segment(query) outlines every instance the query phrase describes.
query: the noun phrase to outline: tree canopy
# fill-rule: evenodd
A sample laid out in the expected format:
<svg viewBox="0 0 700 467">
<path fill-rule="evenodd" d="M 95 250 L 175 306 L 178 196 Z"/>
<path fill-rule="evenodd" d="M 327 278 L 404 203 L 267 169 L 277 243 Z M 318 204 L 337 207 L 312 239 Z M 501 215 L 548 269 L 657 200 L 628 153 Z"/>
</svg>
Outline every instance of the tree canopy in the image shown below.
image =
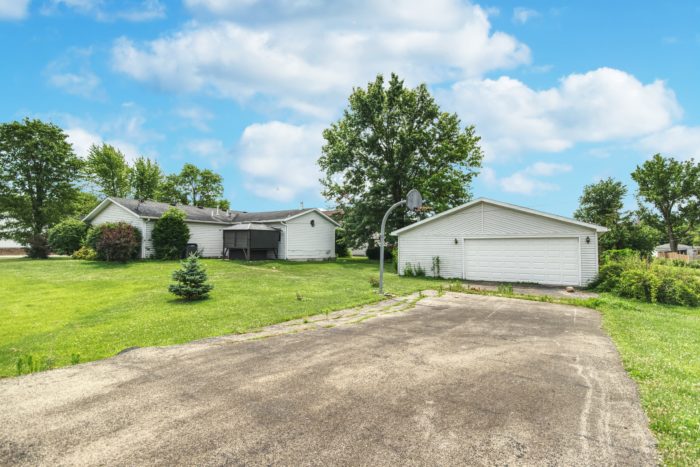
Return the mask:
<svg viewBox="0 0 700 467">
<path fill-rule="evenodd" d="M 688 235 L 692 232 L 696 225 L 700 224 L 700 165 L 695 163 L 693 159 L 686 161 L 679 161 L 656 154 L 635 169 L 631 176 L 638 185 L 638 195 L 643 219 L 651 225 L 655 226 L 665 232 L 670 245 L 671 251 L 677 251 L 678 239 Z"/>
<path fill-rule="evenodd" d="M 438 212 L 463 203 L 471 199 L 470 184 L 480 167 L 483 155 L 473 126 L 462 127 L 458 115 L 442 112 L 424 84 L 413 89 L 407 88 L 399 77 L 393 74 L 387 84 L 381 74 L 365 88 L 355 88 L 349 98 L 348 106 L 340 119 L 323 132 L 325 143 L 318 163 L 324 174 L 321 180 L 324 196 L 344 212 L 344 222 L 349 243 L 355 247 L 369 241 L 377 231 L 385 211 L 393 204 L 404 199 L 410 188 L 419 189 L 428 205 Z M 398 213 L 387 222 L 389 231 L 412 222 L 407 216 Z"/>
<path fill-rule="evenodd" d="M 213 207 L 228 208 L 228 201 L 223 199 L 223 180 L 222 176 L 208 169 L 201 169 L 190 163 L 186 163 L 179 174 L 171 174 L 165 177 L 159 188 L 157 196 L 158 200 L 164 202 L 179 202 L 185 204 L 207 207 Z"/>
<path fill-rule="evenodd" d="M 70 214 L 79 192 L 76 183 L 80 178 L 81 162 L 74 153 L 71 145 L 67 141 L 67 136 L 58 126 L 35 119 L 26 119 L 21 122 L 0 123 L 0 217 L 3 221 L 0 225 L 0 238 L 10 238 L 30 246 L 29 255 L 35 257 L 46 257 L 48 253 L 46 238 L 46 230 Z"/>
<path fill-rule="evenodd" d="M 155 199 L 157 195 L 163 176 L 161 169 L 157 162 L 148 158 L 140 157 L 134 163 L 131 172 L 130 184 L 134 198 L 140 200 Z"/>
<path fill-rule="evenodd" d="M 117 149 L 110 145 L 104 143 L 100 146 L 94 145 L 91 146 L 85 165 L 85 170 L 87 179 L 94 183 L 102 195 L 110 197 L 128 197 L 131 188 L 130 183 L 131 170 L 123 153 Z"/>
</svg>

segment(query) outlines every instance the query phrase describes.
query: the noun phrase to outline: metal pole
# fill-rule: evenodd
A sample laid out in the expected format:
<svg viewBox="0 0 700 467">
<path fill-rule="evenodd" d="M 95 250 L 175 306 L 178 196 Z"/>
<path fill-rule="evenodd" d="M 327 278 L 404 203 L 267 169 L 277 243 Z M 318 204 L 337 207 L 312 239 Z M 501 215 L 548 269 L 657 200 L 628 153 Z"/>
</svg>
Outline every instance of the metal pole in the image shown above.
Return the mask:
<svg viewBox="0 0 700 467">
<path fill-rule="evenodd" d="M 388 218 L 391 212 L 396 208 L 402 205 L 406 204 L 406 200 L 403 200 L 394 204 L 388 209 L 383 218 L 381 226 L 380 239 L 380 264 L 379 287 L 379 293 L 383 295 L 383 284 L 384 262 L 385 231 L 385 225 Z"/>
</svg>

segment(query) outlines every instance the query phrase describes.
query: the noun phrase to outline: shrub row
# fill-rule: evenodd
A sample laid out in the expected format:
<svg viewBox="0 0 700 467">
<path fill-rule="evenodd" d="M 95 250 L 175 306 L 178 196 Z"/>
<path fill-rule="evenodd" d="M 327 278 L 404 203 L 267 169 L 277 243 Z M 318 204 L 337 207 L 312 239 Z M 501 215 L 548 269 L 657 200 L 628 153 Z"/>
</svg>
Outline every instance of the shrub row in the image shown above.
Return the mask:
<svg viewBox="0 0 700 467">
<path fill-rule="evenodd" d="M 636 299 L 647 302 L 689 306 L 700 306 L 700 273 L 692 267 L 679 267 L 656 261 L 649 262 L 636 255 L 611 252 L 608 258 L 601 258 L 602 265 L 594 285 L 597 291 L 611 292 L 623 297 Z"/>
</svg>

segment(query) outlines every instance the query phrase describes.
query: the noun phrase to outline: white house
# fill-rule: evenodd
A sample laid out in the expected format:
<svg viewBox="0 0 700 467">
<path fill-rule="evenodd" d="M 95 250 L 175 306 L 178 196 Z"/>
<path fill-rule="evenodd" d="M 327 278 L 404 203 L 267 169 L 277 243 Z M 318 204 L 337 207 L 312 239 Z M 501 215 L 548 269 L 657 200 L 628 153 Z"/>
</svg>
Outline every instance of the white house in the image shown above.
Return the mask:
<svg viewBox="0 0 700 467">
<path fill-rule="evenodd" d="M 687 255 L 689 260 L 694 260 L 700 257 L 700 246 L 696 246 L 681 244 L 677 244 L 677 253 L 681 255 Z M 657 257 L 664 257 L 666 254 L 671 253 L 670 243 L 659 245 L 654 249 L 654 255 Z"/>
<path fill-rule="evenodd" d="M 169 208 L 176 207 L 184 212 L 190 232 L 189 242 L 196 245 L 197 250 L 205 257 L 222 257 L 224 253 L 224 231 L 229 227 L 246 224 L 261 224 L 279 231 L 279 239 L 274 250 L 270 250 L 266 256 L 272 258 L 295 260 L 321 260 L 335 257 L 335 230 L 338 224 L 319 210 L 315 208 L 282 211 L 256 212 L 232 211 L 198 207 L 178 204 L 174 205 L 159 202 L 109 197 L 102 202 L 83 219 L 94 226 L 108 222 L 127 222 L 139 229 L 143 236 L 141 251 L 141 258 L 151 257 L 154 253 L 151 237 L 151 233 L 156 220 Z"/>
<path fill-rule="evenodd" d="M 403 274 L 407 268 L 421 267 L 428 275 L 438 275 L 437 266 L 438 261 L 440 277 L 503 282 L 527 282 L 556 285 L 587 285 L 598 273 L 598 235 L 608 230 L 606 228 L 551 214 L 484 198 L 480 198 L 392 232 L 398 238 L 399 258 L 399 273 Z"/>
</svg>

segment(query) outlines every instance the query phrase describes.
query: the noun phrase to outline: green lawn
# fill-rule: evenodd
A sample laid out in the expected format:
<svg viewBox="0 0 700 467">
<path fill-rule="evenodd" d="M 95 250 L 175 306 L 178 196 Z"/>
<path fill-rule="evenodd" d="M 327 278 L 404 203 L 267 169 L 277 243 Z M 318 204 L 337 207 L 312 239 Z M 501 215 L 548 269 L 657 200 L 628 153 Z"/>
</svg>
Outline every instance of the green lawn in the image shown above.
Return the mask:
<svg viewBox="0 0 700 467">
<path fill-rule="evenodd" d="M 71 365 L 71 355 L 79 355 L 82 362 L 111 356 L 128 347 L 181 343 L 204 337 L 243 332 L 273 323 L 376 301 L 380 298 L 368 282 L 371 276 L 377 276 L 376 262 L 348 260 L 324 263 L 291 263 L 274 261 L 257 263 L 204 260 L 215 288 L 208 301 L 181 303 L 167 292 L 171 272 L 178 266 L 176 262 L 135 262 L 127 264 L 111 264 L 58 259 L 35 261 L 24 259 L 6 259 L 0 262 L 0 377 L 16 375 L 16 360 L 31 355 L 34 360 L 53 359 L 53 366 Z M 639 386 L 642 401 L 665 462 L 670 465 L 700 465 L 700 309 L 644 304 L 604 294 L 600 299 L 581 301 L 577 303 L 601 310 L 605 328 L 619 349 L 626 369 Z M 443 282 L 417 278 L 399 278 L 393 274 L 386 274 L 387 291 L 400 294 L 436 287 Z"/>
<path fill-rule="evenodd" d="M 369 278 L 377 275 L 377 263 L 359 260 L 343 260 L 321 263 L 299 263 L 278 261 L 247 263 L 217 260 L 203 260 L 214 288 L 209 299 L 197 302 L 183 303 L 167 291 L 172 271 L 178 267 L 178 263 L 153 261 L 113 264 L 62 259 L 39 260 L 17 259 L 1 259 L 0 267 L 0 377 L 16 375 L 18 357 L 25 361 L 28 356 L 42 365 L 48 358 L 54 367 L 69 365 L 77 354 L 81 363 L 111 356 L 128 347 L 176 344 L 210 336 L 245 332 L 262 326 L 319 313 L 346 308 L 379 300 L 377 289 L 370 286 Z M 394 274 L 385 274 L 386 292 L 404 294 L 436 286 L 433 279 L 399 278 Z"/>
<path fill-rule="evenodd" d="M 667 465 L 700 465 L 700 308 L 686 308 L 639 303 L 605 295 L 595 307 L 602 312 L 606 331 L 610 334 L 620 352 L 625 368 L 638 385 L 643 405 L 650 422 L 650 426 L 658 441 L 659 450 Z"/>
</svg>

